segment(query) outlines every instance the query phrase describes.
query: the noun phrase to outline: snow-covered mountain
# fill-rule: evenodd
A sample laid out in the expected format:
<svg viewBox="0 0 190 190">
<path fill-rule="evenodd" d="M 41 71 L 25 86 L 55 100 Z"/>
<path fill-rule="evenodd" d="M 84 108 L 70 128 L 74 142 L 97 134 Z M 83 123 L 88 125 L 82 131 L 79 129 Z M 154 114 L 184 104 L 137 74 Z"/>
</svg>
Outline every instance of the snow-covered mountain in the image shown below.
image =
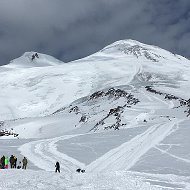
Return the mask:
<svg viewBox="0 0 190 190">
<path fill-rule="evenodd" d="M 63 64 L 63 62 L 51 56 L 40 53 L 34 52 L 25 52 L 22 56 L 13 60 L 7 65 L 4 67 L 11 68 L 23 68 L 40 67 L 54 66 L 58 65 Z"/>
<path fill-rule="evenodd" d="M 117 86 L 127 85 L 133 82 L 157 82 L 162 83 L 162 88 L 166 89 L 169 83 L 179 88 L 173 88 L 178 95 L 188 98 L 188 93 L 186 90 L 189 86 L 189 82 L 182 82 L 189 80 L 189 60 L 156 47 L 151 46 L 130 40 L 125 40 L 117 42 L 86 58 L 65 64 L 60 64 L 61 62 L 47 55 L 39 54 L 39 58 L 35 58 L 32 62 L 31 58 L 34 52 L 26 53 L 22 56 L 14 60 L 8 65 L 1 67 L 0 72 L 0 76 L 1 102 L 0 120 L 38 116 L 51 114 L 58 109 L 67 105 L 78 99 L 100 90 Z M 7 71 L 5 68 L 11 68 L 15 68 Z"/>
<path fill-rule="evenodd" d="M 52 164 L 58 159 L 66 172 L 73 173 L 77 167 L 85 168 L 88 173 L 98 172 L 131 171 L 130 175 L 135 175 L 155 186 L 173 189 L 188 189 L 190 185 L 190 161 L 189 146 L 190 100 L 189 90 L 190 86 L 190 61 L 183 57 L 154 46 L 148 45 L 132 40 L 122 40 L 114 43 L 94 54 L 85 58 L 68 63 L 64 63 L 50 56 L 38 53 L 34 52 L 28 52 L 5 66 L 0 67 L 0 128 L 10 130 L 19 135 L 17 142 L 20 151 L 14 154 L 26 155 L 30 160 L 33 169 L 41 168 L 47 171 L 52 171 Z M 13 141 L 1 140 L 11 138 L 3 136 L 0 141 L 2 148 L 0 155 L 6 148 L 8 153 L 12 150 L 11 145 Z"/>
</svg>

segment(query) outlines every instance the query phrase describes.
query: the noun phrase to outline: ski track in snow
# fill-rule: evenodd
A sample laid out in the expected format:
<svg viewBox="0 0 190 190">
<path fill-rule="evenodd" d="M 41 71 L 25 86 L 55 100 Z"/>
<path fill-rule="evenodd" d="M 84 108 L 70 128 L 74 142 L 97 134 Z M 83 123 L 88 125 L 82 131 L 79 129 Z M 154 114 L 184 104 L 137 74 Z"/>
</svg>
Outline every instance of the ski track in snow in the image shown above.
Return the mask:
<svg viewBox="0 0 190 190">
<path fill-rule="evenodd" d="M 55 143 L 59 141 L 59 140 L 63 140 L 79 136 L 79 134 L 77 135 L 71 135 L 59 137 L 51 139 L 48 139 L 36 141 L 24 144 L 19 149 L 23 155 L 27 156 L 33 164 L 37 166 L 37 167 L 47 171 L 53 171 L 54 165 L 56 161 L 59 161 L 62 167 L 62 169 L 68 172 L 72 172 L 76 170 L 79 167 L 84 167 L 84 164 L 68 156 L 67 155 L 57 151 Z"/>
<path fill-rule="evenodd" d="M 167 151 L 160 149 L 162 148 L 154 147 L 161 152 L 170 156 L 176 159 L 180 160 L 189 164 L 190 164 L 190 160 L 188 159 L 182 158 L 173 154 L 172 154 Z"/>
<path fill-rule="evenodd" d="M 115 170 L 119 170 L 123 169 L 128 170 L 138 161 L 140 157 L 146 153 L 149 150 L 160 142 L 167 136 L 170 134 L 173 129 L 173 126 L 178 123 L 176 122 L 178 121 L 171 121 L 170 123 L 162 124 L 158 124 L 154 125 L 147 130 L 143 133 L 137 136 L 128 142 L 127 142 L 116 148 L 110 151 L 104 155 L 87 166 L 87 171 L 100 172 L 106 170 L 106 171 Z"/>
</svg>

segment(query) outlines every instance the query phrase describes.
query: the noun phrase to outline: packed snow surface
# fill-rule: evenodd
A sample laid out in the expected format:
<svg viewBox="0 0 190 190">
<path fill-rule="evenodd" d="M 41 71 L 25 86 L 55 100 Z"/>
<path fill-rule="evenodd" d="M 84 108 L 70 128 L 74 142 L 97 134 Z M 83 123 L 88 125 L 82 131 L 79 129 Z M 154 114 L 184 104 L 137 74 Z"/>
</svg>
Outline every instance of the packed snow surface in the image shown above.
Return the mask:
<svg viewBox="0 0 190 190">
<path fill-rule="evenodd" d="M 121 40 L 110 45 L 98 52 L 85 58 L 68 63 L 64 63 L 48 55 L 34 52 L 27 52 L 22 56 L 14 60 L 8 65 L 0 67 L 0 134 L 6 134 L 0 138 L 0 155 L 16 155 L 20 161 L 24 155 L 29 159 L 28 170 L 0 170 L 0 190 L 14 189 L 99 189 L 155 190 L 160 189 L 190 190 L 190 142 L 189 138 L 190 130 L 190 97 L 189 93 L 190 85 L 190 60 L 154 46 L 148 45 L 132 40 Z M 55 161 L 60 161 L 61 169 L 61 174 L 54 172 Z M 76 173 L 77 168 L 85 169 L 85 173 Z"/>
</svg>

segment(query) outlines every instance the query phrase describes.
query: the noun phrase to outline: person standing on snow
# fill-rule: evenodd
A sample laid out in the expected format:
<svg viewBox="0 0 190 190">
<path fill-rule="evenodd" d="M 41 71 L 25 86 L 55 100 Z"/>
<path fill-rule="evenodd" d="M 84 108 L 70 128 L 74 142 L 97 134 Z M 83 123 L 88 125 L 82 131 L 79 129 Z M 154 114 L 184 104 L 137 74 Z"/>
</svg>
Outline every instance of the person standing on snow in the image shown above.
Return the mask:
<svg viewBox="0 0 190 190">
<path fill-rule="evenodd" d="M 26 169 L 27 165 L 28 162 L 26 157 L 24 157 L 22 161 L 23 165 L 22 169 Z"/>
<path fill-rule="evenodd" d="M 59 162 L 56 162 L 55 167 L 56 168 L 55 170 L 56 174 L 58 171 L 60 174 L 60 166 Z"/>
<path fill-rule="evenodd" d="M 15 160 L 13 155 L 12 154 L 9 160 L 11 168 L 15 168 L 14 167 Z"/>
<path fill-rule="evenodd" d="M 8 165 L 9 161 L 7 156 L 5 159 L 5 169 L 8 169 Z"/>
<path fill-rule="evenodd" d="M 5 158 L 4 154 L 1 158 L 1 168 L 4 169 L 5 167 Z"/>
<path fill-rule="evenodd" d="M 17 168 L 17 158 L 18 157 L 14 156 L 14 168 Z"/>
</svg>

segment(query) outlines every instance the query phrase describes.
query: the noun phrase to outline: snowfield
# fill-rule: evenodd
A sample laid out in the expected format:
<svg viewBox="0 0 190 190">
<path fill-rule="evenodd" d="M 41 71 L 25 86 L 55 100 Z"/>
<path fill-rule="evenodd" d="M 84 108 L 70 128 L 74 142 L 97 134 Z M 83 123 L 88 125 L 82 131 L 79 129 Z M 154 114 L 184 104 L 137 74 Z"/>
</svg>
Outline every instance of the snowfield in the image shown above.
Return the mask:
<svg viewBox="0 0 190 190">
<path fill-rule="evenodd" d="M 0 189 L 6 190 L 11 189 L 100 189 L 155 190 L 159 189 L 170 190 L 190 190 L 190 141 L 189 137 L 190 131 L 190 97 L 189 93 L 190 85 L 190 60 L 154 46 L 148 45 L 132 40 L 121 40 L 110 45 L 98 52 L 85 58 L 68 63 L 64 63 L 50 56 L 38 53 L 38 57 L 32 58 L 35 52 L 27 52 L 22 56 L 14 60 L 8 65 L 0 67 L 0 131 L 10 135 L 0 137 L 0 156 L 15 154 L 20 161 L 24 155 L 29 159 L 28 170 L 0 170 Z M 54 174 L 54 165 L 57 160 L 61 165 L 61 174 Z M 77 168 L 85 169 L 86 173 L 76 173 Z M 13 137 L 12 133 L 18 134 L 18 137 Z"/>
<path fill-rule="evenodd" d="M 76 174 L 69 176 L 64 174 L 60 174 L 56 175 L 52 172 L 36 171 L 13 171 L 7 170 L 9 171 L 3 171 L 2 176 L 4 178 L 0 178 L 0 182 L 1 184 L 0 189 L 4 190 L 7 189 L 15 189 L 15 188 L 19 190 L 28 189 L 34 190 L 39 189 L 50 190 L 54 189 L 59 190 L 66 189 L 79 190 L 83 190 L 90 189 L 88 190 L 105 189 L 123 189 L 132 190 L 136 189 L 147 190 L 160 190 L 161 188 L 152 186 L 147 182 L 143 182 L 142 177 L 140 177 L 123 172 L 116 172 L 100 174 L 93 174 L 89 176 L 89 174 Z"/>
</svg>

